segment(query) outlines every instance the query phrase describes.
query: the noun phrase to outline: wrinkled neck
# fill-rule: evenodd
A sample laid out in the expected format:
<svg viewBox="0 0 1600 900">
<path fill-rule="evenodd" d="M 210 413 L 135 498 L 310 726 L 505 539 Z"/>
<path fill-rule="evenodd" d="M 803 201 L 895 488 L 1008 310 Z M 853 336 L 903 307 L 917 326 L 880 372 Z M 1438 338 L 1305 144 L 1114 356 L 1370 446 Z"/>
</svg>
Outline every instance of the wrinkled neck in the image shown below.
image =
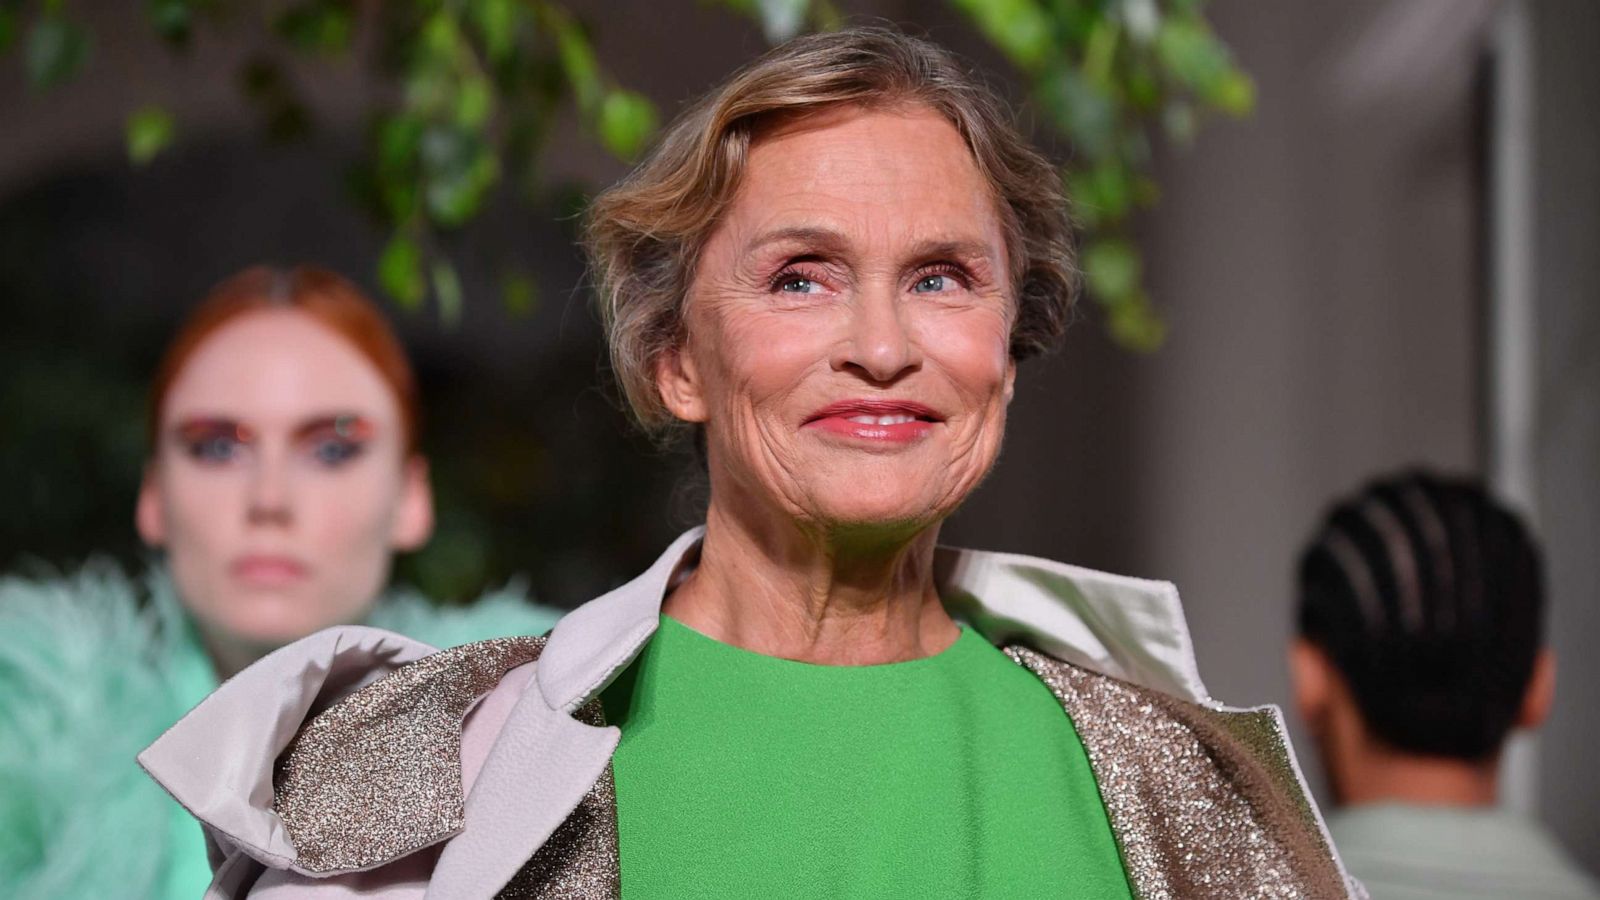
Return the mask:
<svg viewBox="0 0 1600 900">
<path fill-rule="evenodd" d="M 828 665 L 871 665 L 933 656 L 953 643 L 960 631 L 941 604 L 931 575 L 938 526 L 900 536 L 809 530 L 784 523 L 754 523 L 725 513 L 712 503 L 698 566 L 671 592 L 662 612 L 717 640 L 770 656 Z"/>
</svg>

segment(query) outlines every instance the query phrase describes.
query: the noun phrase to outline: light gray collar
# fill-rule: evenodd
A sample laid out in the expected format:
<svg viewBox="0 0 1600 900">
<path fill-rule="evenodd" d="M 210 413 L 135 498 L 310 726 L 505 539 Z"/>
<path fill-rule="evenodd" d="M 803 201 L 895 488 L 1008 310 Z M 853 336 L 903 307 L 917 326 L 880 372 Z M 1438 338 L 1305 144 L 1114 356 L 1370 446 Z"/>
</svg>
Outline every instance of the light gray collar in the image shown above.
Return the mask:
<svg viewBox="0 0 1600 900">
<path fill-rule="evenodd" d="M 1175 586 L 1170 583 L 1119 576 L 1028 556 L 940 547 L 934 559 L 936 586 L 949 611 L 997 645 L 1020 643 L 1089 670 L 1193 702 L 1215 706 L 1198 675 L 1192 643 Z M 535 678 L 550 708 L 571 712 L 595 695 L 636 656 L 658 626 L 661 606 L 675 572 L 698 548 L 705 530 L 700 526 L 678 537 L 648 570 L 630 582 L 578 608 L 556 624 L 538 665 Z"/>
</svg>

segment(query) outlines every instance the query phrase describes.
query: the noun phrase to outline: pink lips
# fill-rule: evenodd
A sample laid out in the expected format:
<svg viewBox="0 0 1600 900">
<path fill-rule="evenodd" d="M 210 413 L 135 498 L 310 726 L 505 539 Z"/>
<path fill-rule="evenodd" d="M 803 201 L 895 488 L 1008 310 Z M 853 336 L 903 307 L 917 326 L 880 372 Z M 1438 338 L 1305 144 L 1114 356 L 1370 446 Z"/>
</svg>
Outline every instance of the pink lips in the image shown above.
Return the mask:
<svg viewBox="0 0 1600 900">
<path fill-rule="evenodd" d="M 253 554 L 238 558 L 230 565 L 230 573 L 238 580 L 252 587 L 277 588 L 293 585 L 309 576 L 309 566 L 294 558 L 280 555 Z"/>
<path fill-rule="evenodd" d="M 801 427 L 814 428 L 842 437 L 883 444 L 906 444 L 923 438 L 943 419 L 937 412 L 924 405 L 910 401 L 854 399 L 835 403 L 814 412 Z"/>
</svg>

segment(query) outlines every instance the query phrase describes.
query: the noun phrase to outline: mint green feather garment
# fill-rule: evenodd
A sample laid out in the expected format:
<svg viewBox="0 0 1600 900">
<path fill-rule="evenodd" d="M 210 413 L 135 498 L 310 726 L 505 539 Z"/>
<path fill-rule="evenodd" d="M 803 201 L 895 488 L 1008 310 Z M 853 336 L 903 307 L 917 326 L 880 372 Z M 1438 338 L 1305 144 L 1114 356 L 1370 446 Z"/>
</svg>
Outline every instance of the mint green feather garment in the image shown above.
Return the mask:
<svg viewBox="0 0 1600 900">
<path fill-rule="evenodd" d="M 201 895 L 211 878 L 199 825 L 136 766 L 135 755 L 217 686 L 216 677 L 164 571 L 156 570 L 137 580 L 113 564 L 95 561 L 71 576 L 49 579 L 0 578 L 0 897 L 42 900 L 113 897 L 131 900 L 190 900 Z M 464 608 L 439 608 L 415 593 L 401 591 L 385 598 L 367 622 L 442 648 L 496 636 L 543 633 L 561 613 L 528 603 L 519 589 L 507 588 Z"/>
</svg>

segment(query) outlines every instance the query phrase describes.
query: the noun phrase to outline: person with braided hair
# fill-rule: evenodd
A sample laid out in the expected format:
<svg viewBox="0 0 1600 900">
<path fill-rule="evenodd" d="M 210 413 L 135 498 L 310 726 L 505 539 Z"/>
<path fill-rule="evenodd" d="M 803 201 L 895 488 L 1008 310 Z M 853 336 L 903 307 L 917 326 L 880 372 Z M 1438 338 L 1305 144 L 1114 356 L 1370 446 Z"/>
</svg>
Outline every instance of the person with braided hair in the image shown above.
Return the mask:
<svg viewBox="0 0 1600 900">
<path fill-rule="evenodd" d="M 1520 519 L 1472 481 L 1417 471 L 1381 478 L 1333 506 L 1300 559 L 1298 575 L 1298 631 L 1289 654 L 1297 707 L 1315 735 L 1339 809 L 1327 821 L 1342 858 L 1377 900 L 1417 900 L 1440 897 L 1596 898 L 1600 892 L 1537 823 L 1496 805 L 1500 754 L 1513 728 L 1536 728 L 1548 715 L 1554 690 L 1555 660 L 1542 638 L 1544 605 L 1540 552 Z"/>
</svg>

